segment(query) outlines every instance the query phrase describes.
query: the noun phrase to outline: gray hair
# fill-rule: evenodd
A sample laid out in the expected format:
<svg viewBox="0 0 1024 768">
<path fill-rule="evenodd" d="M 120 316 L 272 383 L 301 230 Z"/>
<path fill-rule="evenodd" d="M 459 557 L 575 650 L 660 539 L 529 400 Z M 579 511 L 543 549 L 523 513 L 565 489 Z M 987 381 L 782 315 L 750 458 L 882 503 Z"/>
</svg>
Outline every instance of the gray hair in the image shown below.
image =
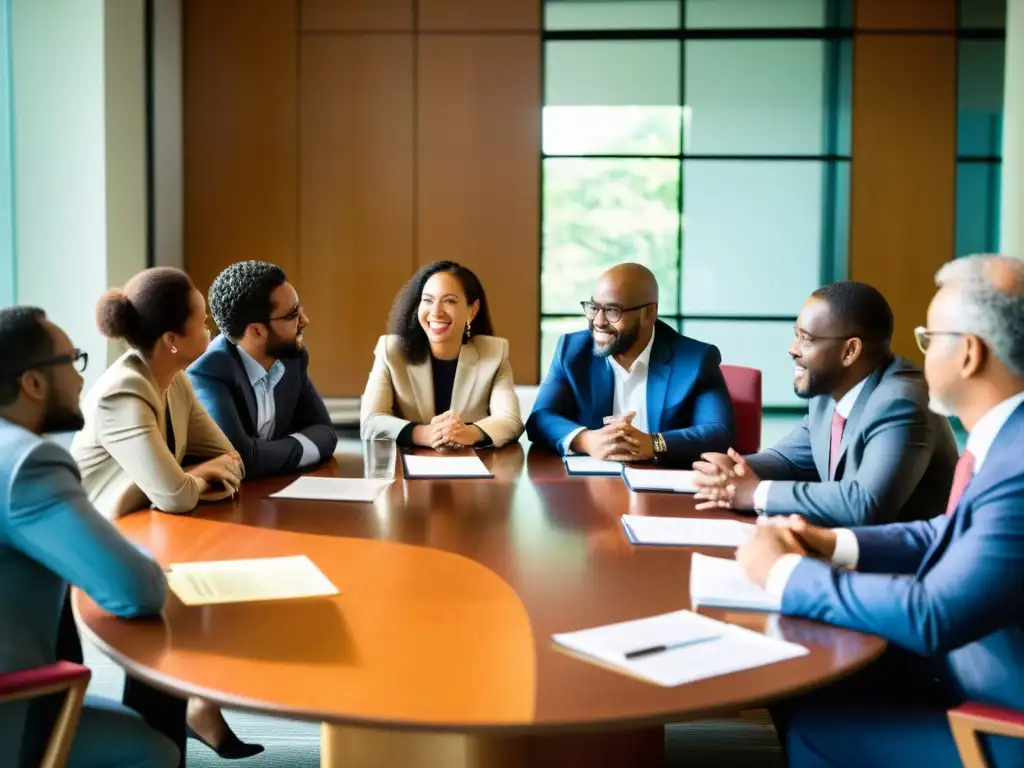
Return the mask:
<svg viewBox="0 0 1024 768">
<path fill-rule="evenodd" d="M 973 334 L 985 341 L 995 356 L 1016 376 L 1024 377 L 1024 260 L 1001 255 L 981 254 L 959 258 L 945 264 L 935 276 L 938 287 L 953 287 L 957 289 L 961 306 L 956 324 L 960 327 L 947 329 Z M 1000 279 L 996 270 L 1003 271 L 1007 279 Z"/>
</svg>

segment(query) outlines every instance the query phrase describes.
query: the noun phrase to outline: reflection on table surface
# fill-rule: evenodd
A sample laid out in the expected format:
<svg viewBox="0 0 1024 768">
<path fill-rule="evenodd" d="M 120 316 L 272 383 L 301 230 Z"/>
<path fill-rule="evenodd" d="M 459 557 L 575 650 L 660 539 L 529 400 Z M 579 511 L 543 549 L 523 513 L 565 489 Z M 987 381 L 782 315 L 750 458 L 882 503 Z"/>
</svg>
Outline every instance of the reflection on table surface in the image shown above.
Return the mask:
<svg viewBox="0 0 1024 768">
<path fill-rule="evenodd" d="M 621 514 L 735 517 L 726 513 L 696 513 L 690 496 L 629 492 L 620 477 L 568 477 L 558 456 L 519 445 L 479 453 L 494 479 L 404 480 L 401 475 L 371 504 L 268 499 L 293 477 L 247 483 L 238 500 L 200 508 L 192 517 L 142 511 L 119 520 L 120 530 L 163 563 L 307 553 L 340 590 L 339 596 L 306 600 L 187 608 L 172 597 L 161 619 L 130 623 L 106 615 L 85 598 L 76 599 L 82 620 L 99 645 L 136 674 L 181 692 L 202 694 L 228 704 L 331 721 L 491 730 L 590 724 L 663 722 L 742 708 L 842 677 L 876 657 L 885 645 L 880 639 L 804 621 L 760 614 L 702 608 L 702 613 L 803 644 L 812 652 L 802 658 L 667 690 L 570 657 L 552 646 L 551 634 L 689 608 L 688 575 L 691 552 L 729 557 L 728 551 L 630 546 L 621 528 Z M 364 476 L 364 454 L 353 452 L 316 471 L 327 476 Z"/>
</svg>

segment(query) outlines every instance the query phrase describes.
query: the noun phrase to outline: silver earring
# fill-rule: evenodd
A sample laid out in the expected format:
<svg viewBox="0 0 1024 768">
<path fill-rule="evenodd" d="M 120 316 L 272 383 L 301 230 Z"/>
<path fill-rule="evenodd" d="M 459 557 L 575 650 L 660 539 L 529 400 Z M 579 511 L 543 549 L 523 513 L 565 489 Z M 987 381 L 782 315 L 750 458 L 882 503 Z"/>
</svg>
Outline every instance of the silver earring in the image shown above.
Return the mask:
<svg viewBox="0 0 1024 768">
<path fill-rule="evenodd" d="M 471 338 L 471 321 L 467 321 L 467 323 L 465 331 L 465 335 L 467 339 Z"/>
</svg>

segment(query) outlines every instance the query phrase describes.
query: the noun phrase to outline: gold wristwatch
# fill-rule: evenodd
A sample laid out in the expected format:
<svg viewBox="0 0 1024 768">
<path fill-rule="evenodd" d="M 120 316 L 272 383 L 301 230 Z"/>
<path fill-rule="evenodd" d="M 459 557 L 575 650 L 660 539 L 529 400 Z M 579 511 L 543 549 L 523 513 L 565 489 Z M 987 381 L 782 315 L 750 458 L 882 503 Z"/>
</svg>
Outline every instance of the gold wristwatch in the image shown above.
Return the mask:
<svg viewBox="0 0 1024 768">
<path fill-rule="evenodd" d="M 652 437 L 654 457 L 656 461 L 660 461 L 664 454 L 667 453 L 667 445 L 662 433 L 653 433 Z"/>
</svg>

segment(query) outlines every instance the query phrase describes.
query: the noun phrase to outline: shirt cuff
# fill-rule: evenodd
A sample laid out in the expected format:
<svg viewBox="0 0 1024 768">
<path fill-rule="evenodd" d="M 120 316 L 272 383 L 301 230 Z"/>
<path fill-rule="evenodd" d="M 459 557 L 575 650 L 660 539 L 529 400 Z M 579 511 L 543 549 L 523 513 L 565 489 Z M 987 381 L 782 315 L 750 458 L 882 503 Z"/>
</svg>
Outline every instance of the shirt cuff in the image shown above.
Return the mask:
<svg viewBox="0 0 1024 768">
<path fill-rule="evenodd" d="M 299 468 L 304 468 L 318 463 L 321 459 L 319 450 L 315 444 L 307 437 L 299 433 L 294 433 L 289 436 L 298 441 L 302 447 L 303 453 L 299 463 Z"/>
<path fill-rule="evenodd" d="M 779 558 L 771 568 L 766 581 L 765 590 L 770 596 L 781 602 L 786 587 L 793 571 L 804 557 L 794 553 L 788 553 Z"/>
<path fill-rule="evenodd" d="M 764 513 L 767 509 L 768 498 L 771 485 L 771 481 L 761 481 L 755 488 L 753 502 L 755 511 Z"/>
<path fill-rule="evenodd" d="M 837 567 L 851 570 L 856 569 L 859 558 L 859 544 L 855 534 L 849 529 L 839 528 L 834 530 L 836 535 L 835 548 L 832 558 L 832 564 Z"/>
<path fill-rule="evenodd" d="M 413 422 L 409 421 L 403 428 L 396 437 L 396 443 L 398 447 L 406 448 L 410 448 L 414 447 L 412 436 L 413 431 L 417 425 Z"/>
<path fill-rule="evenodd" d="M 569 449 L 574 439 L 582 432 L 586 431 L 586 427 L 579 427 L 571 432 L 562 440 L 561 447 L 563 455 L 569 455 L 573 452 Z"/>
</svg>

